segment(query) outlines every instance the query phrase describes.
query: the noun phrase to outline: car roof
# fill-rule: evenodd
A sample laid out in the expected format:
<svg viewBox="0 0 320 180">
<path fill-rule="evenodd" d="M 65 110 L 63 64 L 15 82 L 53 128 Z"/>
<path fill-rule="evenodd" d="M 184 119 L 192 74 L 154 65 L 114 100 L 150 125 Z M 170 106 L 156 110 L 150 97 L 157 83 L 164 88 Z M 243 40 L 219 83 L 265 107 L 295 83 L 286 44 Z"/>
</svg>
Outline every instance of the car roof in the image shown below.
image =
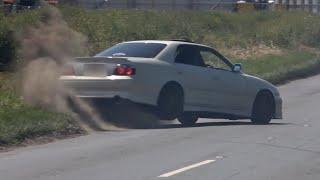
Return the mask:
<svg viewBox="0 0 320 180">
<path fill-rule="evenodd" d="M 183 45 L 184 44 L 191 45 L 204 46 L 202 47 L 212 48 L 209 46 L 205 45 L 192 42 L 190 42 L 182 40 L 139 40 L 135 41 L 131 41 L 123 42 L 124 43 L 160 43 L 170 45 L 170 44 L 181 45 L 179 44 Z"/>
</svg>

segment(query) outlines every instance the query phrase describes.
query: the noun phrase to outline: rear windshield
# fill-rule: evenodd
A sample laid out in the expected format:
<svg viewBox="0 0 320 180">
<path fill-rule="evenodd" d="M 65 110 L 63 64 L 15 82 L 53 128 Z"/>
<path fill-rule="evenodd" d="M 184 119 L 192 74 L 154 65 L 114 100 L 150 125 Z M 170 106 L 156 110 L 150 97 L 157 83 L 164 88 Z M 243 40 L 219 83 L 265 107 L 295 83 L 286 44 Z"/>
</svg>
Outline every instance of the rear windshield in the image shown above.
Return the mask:
<svg viewBox="0 0 320 180">
<path fill-rule="evenodd" d="M 104 56 L 131 57 L 135 57 L 152 58 L 154 57 L 162 51 L 166 46 L 166 44 L 156 43 L 123 43 L 114 46 L 99 53 L 95 56 Z"/>
</svg>

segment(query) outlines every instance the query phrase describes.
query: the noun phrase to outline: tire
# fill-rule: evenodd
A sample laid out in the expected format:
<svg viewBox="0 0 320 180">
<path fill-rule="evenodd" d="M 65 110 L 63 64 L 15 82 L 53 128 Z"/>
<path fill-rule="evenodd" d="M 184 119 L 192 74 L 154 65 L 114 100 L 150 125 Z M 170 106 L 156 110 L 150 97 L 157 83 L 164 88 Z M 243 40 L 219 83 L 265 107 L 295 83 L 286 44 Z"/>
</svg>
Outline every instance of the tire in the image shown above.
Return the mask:
<svg viewBox="0 0 320 180">
<path fill-rule="evenodd" d="M 184 126 L 190 126 L 194 125 L 197 121 L 198 120 L 198 116 L 197 116 L 193 114 L 185 114 L 181 115 L 179 118 L 178 116 L 178 121 Z"/>
<path fill-rule="evenodd" d="M 251 119 L 252 123 L 257 124 L 266 124 L 270 123 L 271 119 L 273 118 L 274 110 L 274 100 L 272 95 L 268 92 L 261 92 L 263 93 L 259 93 L 255 100 L 253 108 L 252 113 Z"/>
<path fill-rule="evenodd" d="M 183 91 L 180 86 L 179 86 L 175 84 L 167 84 L 161 91 L 158 98 L 158 115 L 161 120 L 173 120 L 180 116 L 183 112 L 184 98 Z"/>
</svg>

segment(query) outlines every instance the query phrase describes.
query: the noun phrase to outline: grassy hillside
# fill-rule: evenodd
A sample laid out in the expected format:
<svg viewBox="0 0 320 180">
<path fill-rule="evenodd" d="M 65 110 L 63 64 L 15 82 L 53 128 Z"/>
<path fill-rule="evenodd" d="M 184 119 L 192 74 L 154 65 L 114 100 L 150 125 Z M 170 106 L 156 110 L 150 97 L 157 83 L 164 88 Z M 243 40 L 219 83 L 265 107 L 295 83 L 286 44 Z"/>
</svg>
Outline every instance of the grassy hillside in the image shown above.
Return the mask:
<svg viewBox="0 0 320 180">
<path fill-rule="evenodd" d="M 63 15 L 72 28 L 83 33 L 89 37 L 92 52 L 103 48 L 117 42 L 121 41 L 141 39 L 170 39 L 180 37 L 187 37 L 197 42 L 203 43 L 217 47 L 222 48 L 241 47 L 246 48 L 262 44 L 272 47 L 292 48 L 304 45 L 314 47 L 320 47 L 320 19 L 317 17 L 304 12 L 255 12 L 245 13 L 207 12 L 187 11 L 183 12 L 165 11 L 149 11 L 119 10 L 97 11 L 87 12 L 81 9 L 69 8 L 62 8 Z"/>
<path fill-rule="evenodd" d="M 261 12 L 239 13 L 186 11 L 181 12 L 169 11 L 114 10 L 96 11 L 86 11 L 82 9 L 69 7 L 60 8 L 64 18 L 71 28 L 82 33 L 88 37 L 90 53 L 94 53 L 114 44 L 122 41 L 142 39 L 167 39 L 187 37 L 197 42 L 207 44 L 220 49 L 241 48 L 249 48 L 262 44 L 271 48 L 298 49 L 301 45 L 316 48 L 320 48 L 320 17 L 303 12 L 298 12 L 294 11 L 290 12 Z M 11 38 L 10 31 L 17 33 L 23 32 L 28 26 L 36 26 L 40 19 L 45 17 L 40 16 L 42 10 L 39 10 L 16 14 L 6 17 L 0 14 L 0 37 L 2 39 L 0 47 L 4 45 L 4 39 Z M 0 51 L 1 54 L 5 53 Z"/>
<path fill-rule="evenodd" d="M 87 47 L 89 54 L 94 54 L 116 43 L 129 40 L 150 39 L 170 39 L 186 37 L 198 42 L 212 46 L 220 50 L 230 58 L 232 62 L 242 62 L 245 72 L 265 78 L 275 83 L 280 83 L 290 79 L 307 76 L 318 72 L 320 67 L 319 49 L 320 45 L 320 18 L 305 12 L 261 12 L 239 13 L 184 11 L 183 12 L 165 11 L 112 10 L 100 11 L 86 11 L 82 9 L 70 7 L 60 7 L 61 12 L 65 20 L 71 28 L 85 35 L 88 39 Z M 70 116 L 51 112 L 40 107 L 31 107 L 25 104 L 13 88 L 14 80 L 12 74 L 0 73 L 0 144 L 17 143 L 22 141 L 27 137 L 48 134 L 55 132 L 69 132 L 73 133 L 79 130 Z M 0 62 L 11 60 L 18 64 L 23 64 L 24 59 L 20 58 L 20 37 L 29 27 L 37 27 L 42 18 L 47 18 L 41 9 L 5 16 L 0 13 Z"/>
</svg>

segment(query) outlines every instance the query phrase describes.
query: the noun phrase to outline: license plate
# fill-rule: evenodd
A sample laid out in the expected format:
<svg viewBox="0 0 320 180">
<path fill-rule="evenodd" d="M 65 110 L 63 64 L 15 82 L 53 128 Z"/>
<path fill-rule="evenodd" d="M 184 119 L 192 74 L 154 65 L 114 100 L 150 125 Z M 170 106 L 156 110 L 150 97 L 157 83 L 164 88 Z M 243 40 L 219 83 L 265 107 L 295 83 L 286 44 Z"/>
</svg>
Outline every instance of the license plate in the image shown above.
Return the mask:
<svg viewBox="0 0 320 180">
<path fill-rule="evenodd" d="M 106 65 L 104 64 L 85 64 L 84 67 L 84 75 L 86 76 L 90 76 L 103 77 L 108 75 Z"/>
</svg>

